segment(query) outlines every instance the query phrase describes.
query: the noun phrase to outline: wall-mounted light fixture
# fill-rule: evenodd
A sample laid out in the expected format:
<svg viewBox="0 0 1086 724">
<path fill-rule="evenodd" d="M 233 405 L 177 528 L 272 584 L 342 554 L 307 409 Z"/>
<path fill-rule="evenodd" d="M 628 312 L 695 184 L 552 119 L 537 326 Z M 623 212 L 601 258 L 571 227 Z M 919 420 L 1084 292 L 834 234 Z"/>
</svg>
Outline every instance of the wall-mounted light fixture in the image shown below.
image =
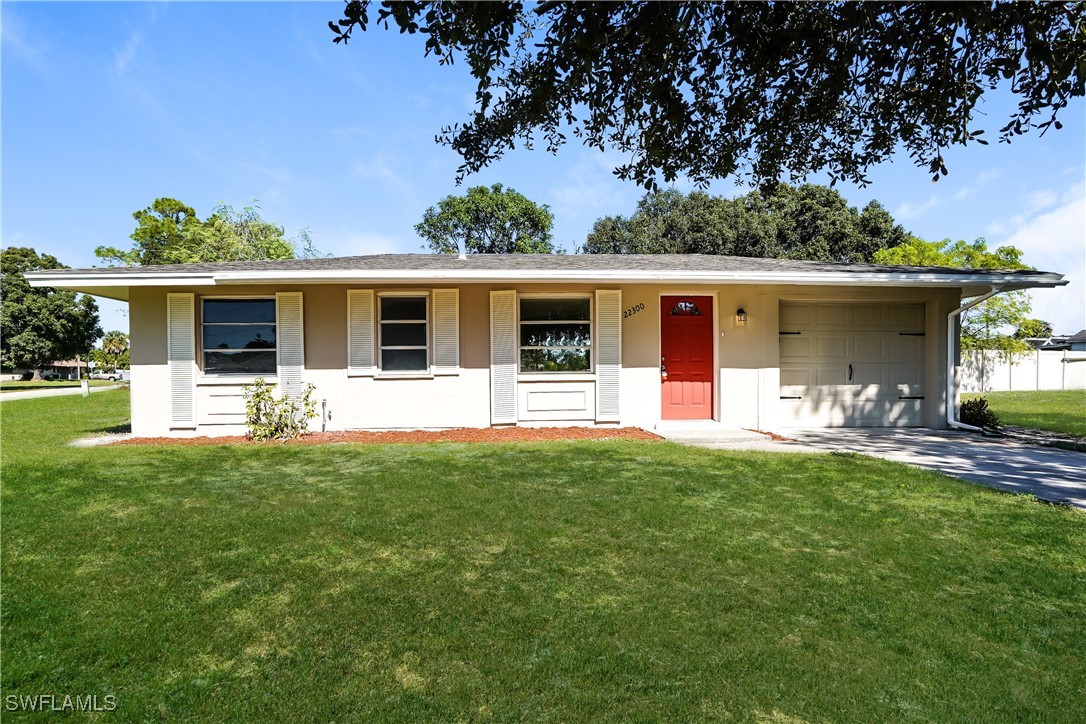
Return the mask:
<svg viewBox="0 0 1086 724">
<path fill-rule="evenodd" d="M 746 311 L 742 308 L 738 308 L 736 311 L 736 320 L 737 324 L 746 324 L 748 316 Z"/>
</svg>

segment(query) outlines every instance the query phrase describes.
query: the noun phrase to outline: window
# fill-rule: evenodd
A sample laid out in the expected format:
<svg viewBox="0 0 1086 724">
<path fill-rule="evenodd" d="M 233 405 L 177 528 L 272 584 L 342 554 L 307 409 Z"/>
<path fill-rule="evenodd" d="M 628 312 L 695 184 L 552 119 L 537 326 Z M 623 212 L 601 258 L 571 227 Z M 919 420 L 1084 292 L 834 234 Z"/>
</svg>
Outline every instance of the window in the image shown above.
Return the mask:
<svg viewBox="0 0 1086 724">
<path fill-rule="evenodd" d="M 276 299 L 241 298 L 237 299 L 204 299 L 202 310 L 202 343 L 204 372 L 208 374 L 237 374 L 258 375 L 275 374 L 277 370 L 276 321 Z"/>
<path fill-rule="evenodd" d="M 428 297 L 422 296 L 381 295 L 379 299 L 379 326 L 380 370 L 388 372 L 417 372 L 429 370 L 428 347 Z"/>
<path fill-rule="evenodd" d="M 589 298 L 556 298 L 548 299 L 527 297 L 520 299 L 520 372 L 578 372 L 591 370 L 591 303 Z"/>
<path fill-rule="evenodd" d="M 695 302 L 687 301 L 678 301 L 671 310 L 670 315 L 673 316 L 701 316 L 701 311 Z"/>
</svg>

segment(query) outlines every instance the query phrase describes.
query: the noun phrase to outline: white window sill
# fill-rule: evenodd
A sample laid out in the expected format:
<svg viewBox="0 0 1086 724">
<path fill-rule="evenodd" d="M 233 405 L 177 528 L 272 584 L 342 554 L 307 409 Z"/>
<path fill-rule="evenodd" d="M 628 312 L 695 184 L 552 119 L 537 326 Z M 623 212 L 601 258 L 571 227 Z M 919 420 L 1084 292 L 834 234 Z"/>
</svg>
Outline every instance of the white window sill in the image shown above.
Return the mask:
<svg viewBox="0 0 1086 724">
<path fill-rule="evenodd" d="M 379 372 L 373 376 L 373 380 L 425 380 L 435 378 L 432 373 L 425 371 L 417 372 L 387 373 Z"/>
<path fill-rule="evenodd" d="M 524 383 L 569 382 L 594 382 L 596 378 L 595 372 L 575 373 L 523 373 L 518 373 L 518 381 Z"/>
<path fill-rule="evenodd" d="M 258 375 L 254 376 L 244 375 L 231 376 L 223 375 L 221 376 L 204 376 L 198 377 L 196 382 L 197 386 L 236 386 L 250 384 L 261 378 L 266 382 L 273 385 L 278 383 L 277 376 L 266 376 Z"/>
</svg>

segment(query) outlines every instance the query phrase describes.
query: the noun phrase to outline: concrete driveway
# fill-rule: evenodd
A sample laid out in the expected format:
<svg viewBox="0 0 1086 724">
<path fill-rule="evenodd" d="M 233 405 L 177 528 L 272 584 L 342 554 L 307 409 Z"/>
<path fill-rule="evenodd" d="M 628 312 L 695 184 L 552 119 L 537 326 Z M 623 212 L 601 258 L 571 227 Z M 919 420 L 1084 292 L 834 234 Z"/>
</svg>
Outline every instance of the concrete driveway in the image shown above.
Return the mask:
<svg viewBox="0 0 1086 724">
<path fill-rule="evenodd" d="M 1086 508 L 1086 453 L 1032 445 L 1003 438 L 984 437 L 968 432 L 919 429 L 810 429 L 790 431 L 782 434 L 796 441 L 793 446 L 826 451 L 849 451 L 930 469 L 1009 492 L 1030 493 L 1041 499 Z M 781 449 L 789 448 L 787 443 L 780 445 Z"/>
<path fill-rule="evenodd" d="M 1062 503 L 1086 509 L 1086 453 L 1028 444 L 1006 438 L 984 437 L 973 433 L 943 430 L 874 428 L 870 429 L 827 428 L 778 431 L 785 441 L 775 441 L 766 435 L 746 430 L 729 429 L 712 422 L 693 423 L 664 423 L 651 431 L 675 442 L 718 450 L 753 450 L 801 453 L 844 451 L 863 454 L 933 470 L 1009 492 L 1030 493 L 1043 500 Z"/>
</svg>

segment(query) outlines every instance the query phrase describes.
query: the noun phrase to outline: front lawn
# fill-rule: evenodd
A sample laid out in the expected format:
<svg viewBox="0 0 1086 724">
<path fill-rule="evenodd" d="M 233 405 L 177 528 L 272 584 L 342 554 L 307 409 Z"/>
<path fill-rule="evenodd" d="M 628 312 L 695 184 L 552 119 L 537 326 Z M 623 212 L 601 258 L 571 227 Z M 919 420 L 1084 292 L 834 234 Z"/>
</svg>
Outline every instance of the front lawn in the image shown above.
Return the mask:
<svg viewBox="0 0 1086 724">
<path fill-rule="evenodd" d="M 1045 430 L 1086 437 L 1086 390 L 993 392 L 963 395 L 963 399 L 982 397 L 988 398 L 990 408 L 998 415 L 1001 424 Z"/>
<path fill-rule="evenodd" d="M 63 439 L 116 428 L 126 415 L 126 390 L 93 395 L 7 402 L 3 406 L 3 657 L 0 686 L 5 694 L 114 694 L 123 720 L 314 721 L 539 719 L 853 721 L 951 721 L 1086 720 L 1086 514 L 857 455 L 722 453 L 656 442 L 386 445 L 66 448 Z"/>
</svg>

